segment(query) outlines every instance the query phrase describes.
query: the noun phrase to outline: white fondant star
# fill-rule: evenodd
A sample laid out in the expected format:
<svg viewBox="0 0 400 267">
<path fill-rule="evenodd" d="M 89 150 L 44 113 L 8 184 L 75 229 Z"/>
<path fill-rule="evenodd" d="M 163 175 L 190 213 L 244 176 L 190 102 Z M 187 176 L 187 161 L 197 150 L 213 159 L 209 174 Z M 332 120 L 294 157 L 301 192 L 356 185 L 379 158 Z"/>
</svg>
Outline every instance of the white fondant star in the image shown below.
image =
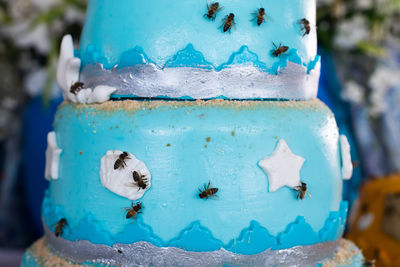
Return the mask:
<svg viewBox="0 0 400 267">
<path fill-rule="evenodd" d="M 305 159 L 293 153 L 288 146 L 285 140 L 281 139 L 272 155 L 268 156 L 259 162 L 259 165 L 264 171 L 267 174 L 269 182 L 269 192 L 273 192 L 277 191 L 280 187 L 287 186 L 293 188 L 300 185 L 300 171 L 305 160 Z"/>
<path fill-rule="evenodd" d="M 46 155 L 45 177 L 45 178 L 50 181 L 52 179 L 58 179 L 58 175 L 59 165 L 60 155 L 62 151 L 57 145 L 55 132 L 49 132 L 47 138 L 48 146 L 47 144 Z"/>
<path fill-rule="evenodd" d="M 350 145 L 346 136 L 344 135 L 340 135 L 340 148 L 341 152 L 342 170 L 342 176 L 344 180 L 347 180 L 351 179 L 353 172 L 353 164 L 351 159 L 350 146 Z"/>
</svg>

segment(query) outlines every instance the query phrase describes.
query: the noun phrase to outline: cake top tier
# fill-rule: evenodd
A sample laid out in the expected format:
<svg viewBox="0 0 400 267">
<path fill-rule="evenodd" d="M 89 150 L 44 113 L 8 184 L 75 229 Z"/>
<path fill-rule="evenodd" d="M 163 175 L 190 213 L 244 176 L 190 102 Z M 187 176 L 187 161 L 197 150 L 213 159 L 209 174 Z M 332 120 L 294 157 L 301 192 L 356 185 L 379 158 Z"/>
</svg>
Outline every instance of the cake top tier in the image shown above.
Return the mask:
<svg viewBox="0 0 400 267">
<path fill-rule="evenodd" d="M 178 52 L 190 44 L 203 55 L 205 60 L 213 66 L 218 67 L 229 61 L 230 57 L 244 46 L 257 55 L 259 60 L 270 69 L 278 59 L 270 52 L 274 49 L 273 44 L 287 46 L 305 62 L 310 62 L 314 60 L 316 55 L 316 34 L 315 27 L 316 7 L 315 0 L 221 0 L 209 3 L 205 0 L 175 0 L 171 1 L 163 0 L 89 0 L 86 22 L 81 41 L 81 50 L 84 56 L 83 64 L 93 63 L 93 56 L 84 57 L 89 53 L 96 52 L 98 63 L 102 63 L 105 68 L 111 68 L 120 63 L 128 52 L 136 48 L 140 48 L 152 62 L 161 67 L 165 66 Z M 258 26 L 258 15 L 262 7 L 265 12 L 262 23 Z M 308 34 L 300 20 L 306 19 L 311 27 Z M 230 26 L 229 14 L 233 14 L 234 25 Z M 213 3 L 219 3 L 218 9 Z M 207 16 L 210 9 L 210 20 Z M 215 8 L 217 12 L 213 15 Z M 228 24 L 224 25 L 226 19 Z M 187 61 L 186 64 L 193 65 Z"/>
<path fill-rule="evenodd" d="M 183 98 L 202 99 L 222 98 L 233 99 L 308 99 L 316 97 L 317 93 L 320 63 L 317 54 L 317 45 L 315 25 L 316 11 L 316 0 L 222 0 L 210 2 L 203 0 L 117 0 L 89 0 L 86 21 L 81 40 L 79 59 L 74 59 L 74 70 L 79 65 L 81 72 L 79 76 L 80 82 L 67 93 L 72 100 L 89 99 L 89 102 L 96 101 L 99 89 L 91 96 L 91 90 L 82 91 L 78 96 L 80 87 L 87 88 L 107 88 L 101 99 L 112 92 L 111 98 L 126 97 L 131 98 L 140 97 L 151 98 L 158 97 L 179 99 Z M 71 85 L 70 81 L 63 89 L 68 91 Z M 71 56 L 71 50 L 65 54 Z M 70 59 L 64 56 L 66 63 Z M 63 47 L 71 48 L 70 44 Z"/>
</svg>

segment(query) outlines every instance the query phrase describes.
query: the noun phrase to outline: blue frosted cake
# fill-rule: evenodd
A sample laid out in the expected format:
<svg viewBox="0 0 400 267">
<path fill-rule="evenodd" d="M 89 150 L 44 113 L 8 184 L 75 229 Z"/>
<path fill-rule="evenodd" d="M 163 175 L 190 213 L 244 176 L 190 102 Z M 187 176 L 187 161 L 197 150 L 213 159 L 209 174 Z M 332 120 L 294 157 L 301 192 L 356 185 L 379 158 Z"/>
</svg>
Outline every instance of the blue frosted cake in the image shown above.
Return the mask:
<svg viewBox="0 0 400 267">
<path fill-rule="evenodd" d="M 341 239 L 345 224 L 348 205 L 342 198 L 342 182 L 352 176 L 350 149 L 346 137 L 339 135 L 334 116 L 328 108 L 317 99 L 320 60 L 316 51 L 315 0 L 256 1 L 226 0 L 215 2 L 192 0 L 118 0 L 90 0 L 79 50 L 74 50 L 71 36 L 66 36 L 62 41 L 57 76 L 65 101 L 59 108 L 54 121 L 54 131 L 48 134 L 45 177 L 51 182 L 43 202 L 42 213 L 45 236 L 31 247 L 24 256 L 22 266 L 275 266 L 361 266 L 363 259 L 359 250 L 348 241 Z"/>
</svg>

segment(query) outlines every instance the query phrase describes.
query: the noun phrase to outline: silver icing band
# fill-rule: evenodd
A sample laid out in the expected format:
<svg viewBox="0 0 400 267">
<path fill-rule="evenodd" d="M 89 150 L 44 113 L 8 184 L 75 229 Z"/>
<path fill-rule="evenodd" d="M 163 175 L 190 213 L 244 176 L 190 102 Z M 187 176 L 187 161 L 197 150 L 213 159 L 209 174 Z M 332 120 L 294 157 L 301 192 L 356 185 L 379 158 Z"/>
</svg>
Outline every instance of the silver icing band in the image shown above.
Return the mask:
<svg viewBox="0 0 400 267">
<path fill-rule="evenodd" d="M 262 71 L 251 65 L 247 66 L 232 66 L 218 71 L 207 69 L 184 67 L 160 68 L 153 64 L 136 65 L 131 67 L 109 70 L 104 69 L 100 64 L 94 65 L 87 65 L 82 72 L 80 77 L 81 81 L 85 83 L 85 87 L 94 88 L 99 85 L 105 85 L 118 88 L 114 95 L 144 97 L 167 97 L 174 98 L 189 97 L 195 99 L 209 99 L 223 96 L 229 99 L 253 99 L 264 98 L 305 100 L 315 98 L 317 94 L 320 71 L 320 62 L 317 63 L 314 69 L 307 73 L 307 68 L 296 63 L 288 62 L 286 67 L 279 70 L 277 75 L 270 74 Z"/>
<path fill-rule="evenodd" d="M 259 254 L 253 255 L 246 255 L 236 254 L 223 249 L 217 251 L 207 252 L 192 252 L 173 247 L 158 247 L 146 242 L 139 242 L 132 244 L 116 244 L 112 247 L 104 245 L 96 245 L 87 241 L 82 241 L 72 242 L 56 236 L 45 226 L 44 226 L 47 243 L 52 251 L 64 258 L 76 263 L 100 263 L 109 265 L 126 266 L 161 266 L 165 267 L 170 266 L 178 266 L 182 267 L 189 266 L 207 266 L 209 267 L 224 266 L 294 266 L 311 267 L 323 262 L 327 259 L 331 257 L 339 245 L 339 240 L 334 242 L 324 243 L 308 246 L 299 246 L 288 249 L 278 250 L 267 250 Z"/>
</svg>

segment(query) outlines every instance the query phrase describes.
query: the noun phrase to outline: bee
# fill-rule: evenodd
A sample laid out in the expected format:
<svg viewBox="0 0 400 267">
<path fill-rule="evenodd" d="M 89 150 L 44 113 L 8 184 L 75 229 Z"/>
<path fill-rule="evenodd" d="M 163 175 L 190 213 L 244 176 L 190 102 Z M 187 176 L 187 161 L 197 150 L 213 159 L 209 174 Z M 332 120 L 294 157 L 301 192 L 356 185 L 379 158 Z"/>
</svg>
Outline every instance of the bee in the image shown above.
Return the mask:
<svg viewBox="0 0 400 267">
<path fill-rule="evenodd" d="M 63 230 L 64 228 L 67 224 L 67 222 L 65 218 L 63 218 L 59 220 L 56 225 L 54 232 L 56 236 L 57 237 L 58 237 L 63 234 Z"/>
<path fill-rule="evenodd" d="M 140 212 L 141 208 L 142 210 L 142 206 L 141 202 L 137 202 L 134 206 L 133 203 L 133 201 L 130 208 L 126 208 L 127 213 L 126 215 L 126 219 L 132 218 L 135 219 L 137 215 L 138 214 L 143 212 Z"/>
<path fill-rule="evenodd" d="M 259 8 L 255 13 L 251 13 L 255 16 L 254 17 L 251 21 L 257 20 L 255 21 L 257 21 L 257 25 L 259 26 L 265 21 L 265 17 L 266 13 L 264 8 Z"/>
<path fill-rule="evenodd" d="M 310 22 L 306 18 L 302 18 L 304 19 L 299 20 L 298 24 L 302 25 L 301 31 L 302 29 L 303 33 L 304 31 L 303 38 L 304 36 L 309 34 L 311 30 Z"/>
<path fill-rule="evenodd" d="M 280 44 L 278 48 L 275 44 L 274 42 L 273 44 L 274 48 L 272 54 L 275 57 L 277 57 L 283 54 L 288 51 L 289 47 L 287 46 L 283 46 Z"/>
<path fill-rule="evenodd" d="M 217 13 L 223 8 L 221 7 L 220 7 L 218 2 L 215 2 L 211 4 L 212 5 L 207 4 L 207 10 L 208 10 L 206 14 L 204 14 L 204 18 L 205 17 L 213 21 L 215 20 Z"/>
<path fill-rule="evenodd" d="M 130 158 L 127 152 L 122 152 L 124 153 L 121 153 L 116 161 L 115 160 L 114 166 L 114 170 L 121 168 L 123 168 L 127 165 L 125 161 Z"/>
<path fill-rule="evenodd" d="M 230 34 L 232 27 L 236 24 L 235 21 L 235 15 L 232 12 L 223 19 L 223 24 L 219 27 L 223 29 L 223 32 L 229 32 Z"/>
<path fill-rule="evenodd" d="M 147 185 L 148 179 L 147 180 L 146 175 L 142 175 L 141 173 L 137 171 L 133 171 L 132 174 L 134 182 L 135 181 L 134 185 L 139 187 L 138 192 L 141 189 L 145 190 L 147 188 L 148 184 Z"/>
<path fill-rule="evenodd" d="M 210 186 L 211 181 L 207 184 L 208 185 L 204 184 L 204 188 L 203 190 L 199 188 L 199 197 L 202 199 L 207 199 L 211 197 L 215 197 L 217 195 L 214 195 L 218 192 L 218 188 L 210 188 L 211 184 Z"/>
<path fill-rule="evenodd" d="M 76 95 L 84 86 L 84 83 L 80 82 L 76 82 L 70 87 L 70 91 L 71 93 Z"/>
<path fill-rule="evenodd" d="M 293 187 L 295 188 L 293 188 L 296 192 L 297 190 L 297 199 L 299 199 L 303 200 L 305 198 L 306 192 L 311 198 L 311 194 L 308 192 L 307 185 L 307 184 L 303 182 L 302 181 L 300 186 Z"/>
</svg>

